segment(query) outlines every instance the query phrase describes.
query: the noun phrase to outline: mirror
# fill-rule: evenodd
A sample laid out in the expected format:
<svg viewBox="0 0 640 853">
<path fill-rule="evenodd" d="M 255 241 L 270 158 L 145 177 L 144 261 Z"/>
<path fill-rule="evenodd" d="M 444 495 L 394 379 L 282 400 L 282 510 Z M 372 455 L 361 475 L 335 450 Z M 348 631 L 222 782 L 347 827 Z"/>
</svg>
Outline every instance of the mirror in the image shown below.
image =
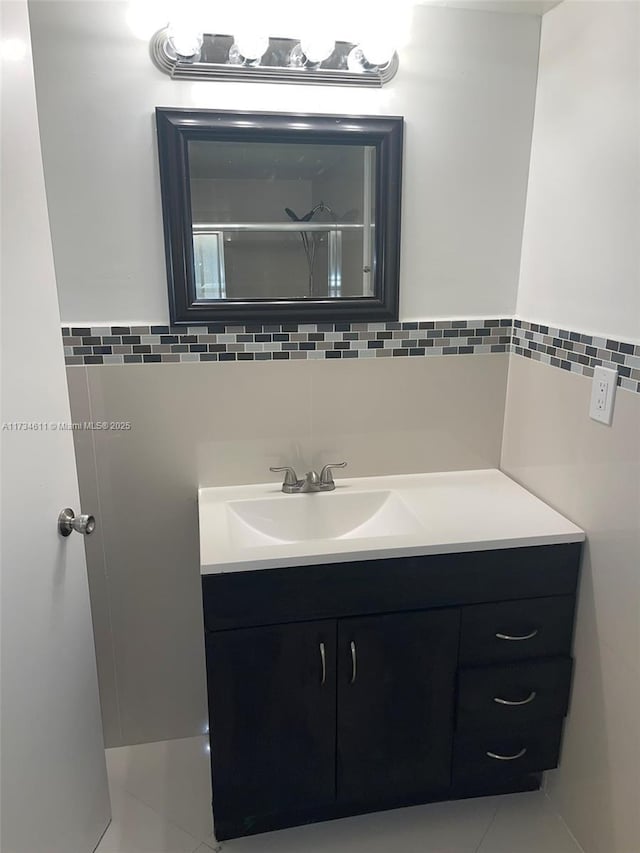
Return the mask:
<svg viewBox="0 0 640 853">
<path fill-rule="evenodd" d="M 402 138 L 402 119 L 394 117 L 345 117 L 177 110 L 156 109 L 171 320 L 174 324 L 207 322 L 354 321 L 397 319 Z"/>
</svg>

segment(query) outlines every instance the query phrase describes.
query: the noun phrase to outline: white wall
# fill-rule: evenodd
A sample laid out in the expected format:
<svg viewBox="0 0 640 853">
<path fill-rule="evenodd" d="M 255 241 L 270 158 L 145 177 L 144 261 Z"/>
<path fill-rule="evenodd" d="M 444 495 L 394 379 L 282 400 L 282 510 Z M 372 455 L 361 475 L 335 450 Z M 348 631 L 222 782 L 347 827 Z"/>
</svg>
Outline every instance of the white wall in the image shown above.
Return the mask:
<svg viewBox="0 0 640 853">
<path fill-rule="evenodd" d="M 619 389 L 611 427 L 589 420 L 590 379 L 512 355 L 510 365 L 501 468 L 587 531 L 577 614 L 574 687 L 559 770 L 547 775 L 547 794 L 587 853 L 636 853 L 640 848 L 640 446 L 640 394 Z M 599 331 L 611 338 L 640 339 L 639 203 L 640 3 L 578 2 L 566 0 L 543 18 L 540 66 L 518 311 L 525 319 L 537 319 L 574 330 Z"/>
<path fill-rule="evenodd" d="M 411 41 L 401 55 L 401 68 L 395 79 L 380 91 L 276 85 L 176 82 L 161 73 L 150 62 L 147 45 L 133 36 L 125 21 L 126 2 L 67 2 L 30 0 L 38 100 L 49 203 L 63 323 L 81 325 L 134 322 L 165 323 L 168 319 L 159 187 L 153 119 L 154 106 L 196 106 L 209 108 L 405 115 L 406 122 L 401 295 L 401 318 L 510 315 L 514 311 L 533 110 L 540 18 L 422 6 L 415 9 Z"/>
<path fill-rule="evenodd" d="M 571 705 L 566 725 L 559 769 L 546 774 L 546 792 L 586 853 L 637 853 L 640 846 L 640 495 L 640 394 L 619 390 L 612 427 L 589 420 L 590 379 L 513 355 L 510 364 L 501 469 L 584 529 L 588 535 L 581 571 L 574 647 L 575 667 Z"/>
<path fill-rule="evenodd" d="M 626 340 L 640 340 L 640 52 L 638 44 L 640 9 L 638 2 L 577 2 L 566 0 L 543 17 L 539 73 L 517 313 L 522 318 Z"/>
</svg>

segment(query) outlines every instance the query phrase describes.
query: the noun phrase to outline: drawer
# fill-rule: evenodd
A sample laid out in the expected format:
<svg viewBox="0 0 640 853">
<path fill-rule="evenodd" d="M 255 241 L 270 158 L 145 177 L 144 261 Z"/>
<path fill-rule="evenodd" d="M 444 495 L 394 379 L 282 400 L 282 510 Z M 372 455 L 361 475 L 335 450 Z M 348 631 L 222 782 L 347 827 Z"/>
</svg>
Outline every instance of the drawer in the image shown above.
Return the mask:
<svg viewBox="0 0 640 853">
<path fill-rule="evenodd" d="M 566 716 L 568 705 L 573 661 L 569 658 L 553 658 L 465 669 L 461 670 L 458 677 L 457 727 L 459 730 L 491 726 L 498 728 Z"/>
<path fill-rule="evenodd" d="M 477 779 L 497 781 L 555 768 L 558 763 L 562 733 L 563 720 L 559 719 L 524 727 L 504 727 L 500 730 L 485 730 L 457 735 L 454 742 L 453 781 L 455 785 Z"/>
<path fill-rule="evenodd" d="M 460 664 L 488 663 L 557 655 L 568 655 L 571 647 L 574 607 L 575 600 L 573 596 L 559 596 L 557 597 L 510 601 L 494 604 L 485 604 L 463 608 L 462 613 L 460 655 Z"/>
</svg>

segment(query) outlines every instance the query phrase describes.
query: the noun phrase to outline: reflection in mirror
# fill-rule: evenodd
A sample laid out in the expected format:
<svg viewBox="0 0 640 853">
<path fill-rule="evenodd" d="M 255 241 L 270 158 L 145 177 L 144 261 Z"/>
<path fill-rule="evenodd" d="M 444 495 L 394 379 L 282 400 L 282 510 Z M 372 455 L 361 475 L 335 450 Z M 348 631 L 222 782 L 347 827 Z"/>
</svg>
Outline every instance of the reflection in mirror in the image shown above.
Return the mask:
<svg viewBox="0 0 640 853">
<path fill-rule="evenodd" d="M 222 323 L 340 322 L 398 319 L 401 187 L 403 118 L 388 116 L 349 116 L 238 112 L 157 108 L 156 113 L 171 322 L 175 324 Z"/>
<path fill-rule="evenodd" d="M 250 143 L 189 141 L 190 189 L 197 300 L 285 298 L 289 299 L 373 297 L 375 228 L 375 150 L 373 146 L 265 143 Z"/>
</svg>

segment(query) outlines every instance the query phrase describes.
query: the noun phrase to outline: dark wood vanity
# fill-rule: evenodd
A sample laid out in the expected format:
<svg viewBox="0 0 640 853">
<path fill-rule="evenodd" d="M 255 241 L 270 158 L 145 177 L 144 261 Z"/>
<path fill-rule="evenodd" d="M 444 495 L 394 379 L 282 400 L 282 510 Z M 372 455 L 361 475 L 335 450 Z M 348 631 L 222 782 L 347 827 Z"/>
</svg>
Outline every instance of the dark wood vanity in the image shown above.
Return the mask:
<svg viewBox="0 0 640 853">
<path fill-rule="evenodd" d="M 202 575 L 209 708 L 215 833 L 220 840 L 316 821 L 425 802 L 537 789 L 542 771 L 558 766 L 564 717 L 567 713 L 572 669 L 571 648 L 581 542 L 417 557 L 409 557 Z"/>
</svg>

